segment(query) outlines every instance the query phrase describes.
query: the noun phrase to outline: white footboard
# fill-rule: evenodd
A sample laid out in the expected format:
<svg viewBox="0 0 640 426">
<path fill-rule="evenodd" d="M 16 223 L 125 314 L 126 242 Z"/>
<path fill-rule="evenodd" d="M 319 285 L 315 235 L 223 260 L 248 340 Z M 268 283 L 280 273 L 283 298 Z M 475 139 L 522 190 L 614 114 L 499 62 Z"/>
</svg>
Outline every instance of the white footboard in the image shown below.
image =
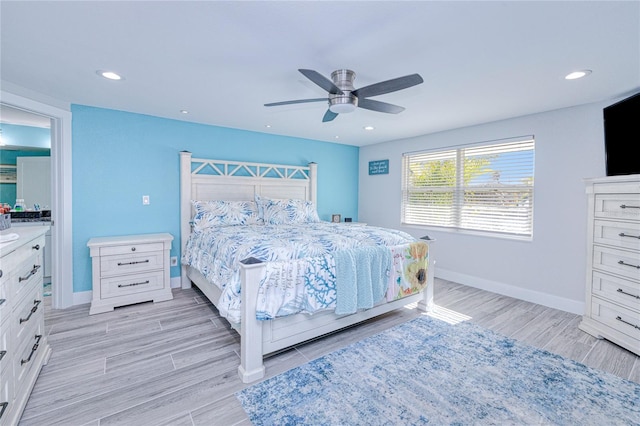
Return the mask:
<svg viewBox="0 0 640 426">
<path fill-rule="evenodd" d="M 390 302 L 383 302 L 370 309 L 362 310 L 350 315 L 336 315 L 332 312 L 327 311 L 312 315 L 300 314 L 264 321 L 257 320 L 255 316 L 259 284 L 265 265 L 256 259 L 247 259 L 241 263 L 241 290 L 242 302 L 241 324 L 239 331 L 241 338 L 241 363 L 238 369 L 241 380 L 246 384 L 263 378 L 265 374 L 263 359 L 265 355 L 347 327 L 416 302 L 420 310 L 426 312 L 431 310 L 433 306 L 434 263 L 431 256 L 427 273 L 427 284 L 422 292 Z"/>
</svg>

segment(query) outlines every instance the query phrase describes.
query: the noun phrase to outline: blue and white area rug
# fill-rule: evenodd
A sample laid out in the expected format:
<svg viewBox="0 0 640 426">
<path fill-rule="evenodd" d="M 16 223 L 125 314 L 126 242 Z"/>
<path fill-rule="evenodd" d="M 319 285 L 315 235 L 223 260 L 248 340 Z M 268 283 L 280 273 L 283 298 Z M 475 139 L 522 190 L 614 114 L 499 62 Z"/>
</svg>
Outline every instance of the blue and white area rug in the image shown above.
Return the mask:
<svg viewBox="0 0 640 426">
<path fill-rule="evenodd" d="M 452 325 L 439 320 L 424 316 L 388 330 L 240 391 L 236 395 L 254 425 L 471 425 L 640 425 L 640 385 L 548 352 L 534 348 L 467 322 Z"/>
</svg>

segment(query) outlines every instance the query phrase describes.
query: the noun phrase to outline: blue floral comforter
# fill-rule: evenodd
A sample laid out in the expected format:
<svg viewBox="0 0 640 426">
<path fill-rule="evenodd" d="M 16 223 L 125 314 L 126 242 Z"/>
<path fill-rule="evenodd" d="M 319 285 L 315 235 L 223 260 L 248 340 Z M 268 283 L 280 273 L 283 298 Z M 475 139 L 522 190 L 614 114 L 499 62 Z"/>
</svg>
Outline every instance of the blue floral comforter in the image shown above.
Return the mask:
<svg viewBox="0 0 640 426">
<path fill-rule="evenodd" d="M 263 320 L 302 312 L 309 313 L 336 308 L 336 264 L 334 256 L 335 251 L 347 251 L 370 246 L 387 246 L 391 252 L 392 263 L 387 272 L 388 277 L 387 300 L 393 300 L 421 290 L 426 282 L 426 271 L 428 263 L 428 246 L 405 232 L 384 228 L 354 224 L 340 224 L 323 222 L 288 225 L 213 226 L 205 229 L 196 229 L 189 237 L 182 258 L 182 263 L 198 270 L 211 282 L 223 290 L 218 306 L 221 315 L 233 322 L 240 322 L 240 261 L 252 257 L 267 263 L 260 284 L 256 318 Z"/>
</svg>

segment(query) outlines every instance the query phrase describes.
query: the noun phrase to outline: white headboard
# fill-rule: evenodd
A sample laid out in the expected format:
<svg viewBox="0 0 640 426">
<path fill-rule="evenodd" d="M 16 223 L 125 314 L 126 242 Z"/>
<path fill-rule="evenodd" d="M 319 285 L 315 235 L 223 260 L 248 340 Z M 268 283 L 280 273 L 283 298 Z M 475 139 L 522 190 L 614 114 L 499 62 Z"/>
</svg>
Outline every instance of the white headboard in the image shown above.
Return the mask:
<svg viewBox="0 0 640 426">
<path fill-rule="evenodd" d="M 207 201 L 212 200 L 254 200 L 255 194 L 271 198 L 286 199 L 302 199 L 317 202 L 317 163 L 311 163 L 307 166 L 296 166 L 276 164 L 255 163 L 208 159 L 192 158 L 191 152 L 183 151 L 180 154 L 180 201 L 181 223 L 181 246 L 183 250 L 191 230 L 190 224 L 193 214 L 191 200 Z M 183 284 L 185 281 L 185 273 L 183 267 Z"/>
</svg>

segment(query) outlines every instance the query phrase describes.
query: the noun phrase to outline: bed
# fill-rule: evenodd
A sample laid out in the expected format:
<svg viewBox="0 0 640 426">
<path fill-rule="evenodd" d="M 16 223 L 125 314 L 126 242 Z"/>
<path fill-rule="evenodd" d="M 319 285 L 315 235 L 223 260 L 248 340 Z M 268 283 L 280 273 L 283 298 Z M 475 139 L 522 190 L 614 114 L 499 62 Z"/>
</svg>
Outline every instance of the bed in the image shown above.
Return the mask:
<svg viewBox="0 0 640 426">
<path fill-rule="evenodd" d="M 180 204 L 182 257 L 181 286 L 188 289 L 194 283 L 240 335 L 241 350 L 238 371 L 243 383 L 260 380 L 265 375 L 264 356 L 338 330 L 416 302 L 420 310 L 430 311 L 433 301 L 433 262 L 428 243 L 414 238 L 401 231 L 364 225 L 321 221 L 316 213 L 317 163 L 299 166 L 241 162 L 196 158 L 186 151 L 180 153 Z"/>
</svg>

